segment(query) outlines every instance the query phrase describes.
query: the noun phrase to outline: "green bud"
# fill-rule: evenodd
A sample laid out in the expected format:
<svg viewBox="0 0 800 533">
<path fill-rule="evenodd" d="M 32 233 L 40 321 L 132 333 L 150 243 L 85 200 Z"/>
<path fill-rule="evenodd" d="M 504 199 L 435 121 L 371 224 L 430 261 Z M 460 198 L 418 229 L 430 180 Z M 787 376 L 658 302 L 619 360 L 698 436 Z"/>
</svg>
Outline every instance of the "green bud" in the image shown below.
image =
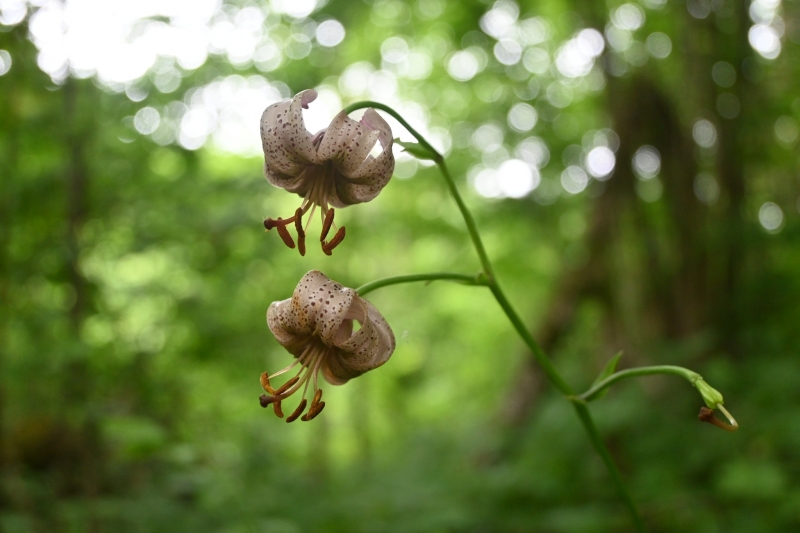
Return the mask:
<svg viewBox="0 0 800 533">
<path fill-rule="evenodd" d="M 696 380 L 692 382 L 702 396 L 707 406 L 711 409 L 716 409 L 718 405 L 722 405 L 724 402 L 722 394 L 704 381 L 702 377 L 698 376 Z"/>
</svg>

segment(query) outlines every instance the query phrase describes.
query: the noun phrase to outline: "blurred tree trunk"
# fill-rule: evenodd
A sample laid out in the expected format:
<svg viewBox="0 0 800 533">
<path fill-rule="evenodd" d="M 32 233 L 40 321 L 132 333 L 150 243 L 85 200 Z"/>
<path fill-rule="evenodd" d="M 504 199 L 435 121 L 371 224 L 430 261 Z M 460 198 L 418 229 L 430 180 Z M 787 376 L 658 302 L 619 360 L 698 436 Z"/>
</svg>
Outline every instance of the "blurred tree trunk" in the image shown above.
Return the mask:
<svg viewBox="0 0 800 533">
<path fill-rule="evenodd" d="M 93 376 L 89 368 L 89 357 L 88 348 L 81 340 L 82 329 L 87 315 L 87 282 L 81 270 L 81 232 L 89 213 L 89 195 L 90 173 L 88 167 L 87 146 L 92 145 L 91 128 L 86 126 L 93 122 L 89 98 L 80 81 L 69 78 L 64 86 L 65 112 L 65 134 L 64 145 L 67 150 L 68 162 L 64 171 L 66 191 L 66 243 L 68 279 L 74 295 L 74 302 L 69 312 L 70 323 L 77 353 L 70 358 L 62 385 L 63 394 L 69 409 L 78 411 L 81 437 L 80 464 L 74 466 L 80 494 L 90 499 L 98 496 L 102 483 L 102 461 L 103 453 L 98 422 L 93 406 Z M 90 516 L 90 530 L 97 530 L 99 523 Z"/>
</svg>

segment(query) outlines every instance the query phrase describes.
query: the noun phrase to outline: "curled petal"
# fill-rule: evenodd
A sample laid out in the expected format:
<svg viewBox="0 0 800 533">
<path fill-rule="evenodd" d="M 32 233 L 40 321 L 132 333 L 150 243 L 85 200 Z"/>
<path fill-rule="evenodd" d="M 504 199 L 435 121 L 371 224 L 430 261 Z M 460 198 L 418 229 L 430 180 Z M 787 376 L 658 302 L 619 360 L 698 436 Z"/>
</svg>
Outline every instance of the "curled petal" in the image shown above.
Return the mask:
<svg viewBox="0 0 800 533">
<path fill-rule="evenodd" d="M 267 314 L 268 325 L 278 341 L 284 346 L 295 345 L 298 337 L 316 336 L 326 345 L 331 346 L 338 330 L 342 324 L 354 298 L 358 296 L 353 289 L 347 288 L 331 280 L 319 271 L 314 270 L 307 273 L 299 282 L 291 299 L 273 303 L 270 307 Z"/>
<path fill-rule="evenodd" d="M 368 156 L 358 167 L 351 172 L 344 174 L 346 179 L 336 181 L 336 191 L 340 201 L 345 205 L 366 202 L 375 198 L 391 179 L 395 164 L 394 157 L 392 151 L 393 142 L 391 130 L 387 122 L 373 109 L 367 109 L 361 120 L 362 125 L 377 134 L 383 150 L 377 157 Z"/>
<path fill-rule="evenodd" d="M 279 102 L 268 107 L 262 115 L 261 122 L 262 147 L 265 155 L 265 173 L 268 180 L 274 185 L 302 195 L 307 186 L 300 175 L 308 166 L 319 163 L 311 134 L 306 130 L 301 109 L 307 108 L 309 103 L 315 99 L 318 94 L 313 89 L 300 92 L 290 101 Z"/>
<path fill-rule="evenodd" d="M 383 365 L 389 358 L 395 349 L 395 338 L 390 327 L 378 310 L 369 302 L 357 296 L 359 306 L 365 310 L 360 329 L 349 337 L 335 344 L 336 348 L 325 361 L 322 369 L 325 379 L 332 384 L 341 384 L 368 371 Z"/>
<path fill-rule="evenodd" d="M 360 122 L 370 129 L 375 130 L 379 132 L 379 141 L 384 149 L 391 148 L 393 138 L 390 126 L 374 109 L 370 108 L 365 111 L 365 112 Z"/>
<path fill-rule="evenodd" d="M 366 126 L 349 118 L 343 110 L 334 119 L 326 131 L 318 150 L 318 156 L 321 161 L 332 161 L 339 172 L 346 177 L 352 174 L 363 164 L 379 137 L 379 132 L 372 130 Z"/>
</svg>

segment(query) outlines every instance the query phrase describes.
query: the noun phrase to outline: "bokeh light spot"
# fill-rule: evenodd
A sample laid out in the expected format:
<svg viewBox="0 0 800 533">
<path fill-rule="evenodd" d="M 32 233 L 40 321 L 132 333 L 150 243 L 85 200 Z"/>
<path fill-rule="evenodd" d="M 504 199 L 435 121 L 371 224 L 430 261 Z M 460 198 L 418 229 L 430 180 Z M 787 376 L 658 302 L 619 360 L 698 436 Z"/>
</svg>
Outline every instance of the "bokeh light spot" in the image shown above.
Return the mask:
<svg viewBox="0 0 800 533">
<path fill-rule="evenodd" d="M 755 24 L 750 29 L 748 33 L 748 39 L 753 49 L 766 59 L 774 59 L 778 57 L 781 51 L 781 46 L 780 37 L 776 29 L 769 25 L 765 24 Z"/>
<path fill-rule="evenodd" d="M 739 114 L 741 107 L 739 100 L 734 94 L 725 92 L 718 95 L 716 102 L 716 107 L 718 112 L 723 118 L 730 119 L 736 118 Z"/>
<path fill-rule="evenodd" d="M 12 65 L 12 59 L 10 54 L 5 50 L 0 50 L 0 76 L 6 74 L 10 69 Z"/>
<path fill-rule="evenodd" d="M 538 168 L 542 168 L 546 166 L 550 158 L 550 153 L 545 141 L 537 137 L 528 137 L 519 143 L 515 150 L 515 156 Z"/>
<path fill-rule="evenodd" d="M 636 191 L 638 196 L 645 202 L 652 203 L 657 201 L 661 198 L 663 191 L 663 186 L 661 182 L 658 178 L 654 178 L 645 181 L 637 180 L 636 185 Z"/>
<path fill-rule="evenodd" d="M 151 107 L 144 107 L 138 111 L 134 117 L 134 125 L 137 131 L 142 134 L 149 135 L 158 129 L 160 122 L 160 115 L 157 110 Z"/>
<path fill-rule="evenodd" d="M 447 71 L 456 81 L 467 81 L 473 78 L 480 71 L 480 65 L 478 59 L 475 54 L 468 50 L 462 50 L 451 55 L 447 62 Z"/>
<path fill-rule="evenodd" d="M 775 136 L 779 142 L 785 145 L 790 146 L 794 144 L 798 137 L 799 130 L 797 121 L 793 117 L 787 116 L 781 116 L 776 121 L 774 127 Z"/>
<path fill-rule="evenodd" d="M 475 148 L 483 152 L 490 152 L 501 146 L 503 142 L 503 132 L 496 124 L 483 124 L 475 130 L 472 136 L 472 143 Z"/>
<path fill-rule="evenodd" d="M 317 27 L 315 34 L 317 42 L 322 46 L 327 47 L 334 47 L 341 43 L 344 39 L 346 34 L 344 26 L 337 20 L 333 19 L 329 19 L 320 23 Z"/>
<path fill-rule="evenodd" d="M 614 153 L 607 146 L 597 146 L 589 151 L 586 157 L 586 166 L 589 174 L 598 179 L 603 180 L 609 178 L 614 169 L 616 160 Z"/>
<path fill-rule="evenodd" d="M 588 186 L 589 178 L 584 170 L 577 166 L 573 165 L 566 168 L 561 174 L 561 185 L 565 191 L 573 195 L 582 192 Z"/>
<path fill-rule="evenodd" d="M 655 177 L 660 171 L 661 165 L 661 159 L 659 151 L 654 146 L 644 145 L 637 149 L 633 157 L 633 169 L 639 179 L 648 180 Z"/>
<path fill-rule="evenodd" d="M 713 65 L 711 73 L 713 81 L 721 87 L 728 88 L 734 85 L 736 81 L 736 72 L 734 67 L 730 63 L 723 61 L 719 61 Z"/>
<path fill-rule="evenodd" d="M 495 44 L 493 51 L 496 58 L 499 62 L 505 65 L 514 65 L 520 61 L 522 54 L 522 47 L 516 41 L 509 39 L 502 39 Z"/>
<path fill-rule="evenodd" d="M 530 105 L 526 103 L 516 103 L 509 112 L 507 119 L 510 127 L 514 130 L 520 133 L 524 133 L 530 131 L 535 125 L 538 119 L 538 115 L 535 109 Z"/>
<path fill-rule="evenodd" d="M 784 217 L 783 212 L 779 206 L 772 202 L 766 202 L 759 208 L 758 218 L 761 225 L 770 233 L 778 233 L 782 228 L 783 221 Z"/>
<path fill-rule="evenodd" d="M 669 56 L 672 50 L 672 43 L 670 38 L 665 33 L 659 32 L 654 32 L 647 37 L 646 42 L 646 46 L 649 53 L 654 57 L 659 59 L 663 59 Z"/>
<path fill-rule="evenodd" d="M 638 5 L 631 3 L 625 3 L 611 13 L 611 22 L 617 27 L 624 30 L 634 31 L 640 28 L 645 23 L 645 14 L 643 9 Z"/>
<path fill-rule="evenodd" d="M 706 172 L 700 172 L 695 178 L 693 188 L 695 195 L 702 203 L 710 206 L 711 205 L 715 204 L 719 197 L 720 191 L 719 186 L 715 178 L 710 174 Z"/>
<path fill-rule="evenodd" d="M 709 121 L 705 119 L 702 119 L 695 122 L 692 131 L 693 138 L 698 145 L 705 148 L 710 148 L 715 145 L 717 138 L 717 134 L 715 126 Z"/>
</svg>

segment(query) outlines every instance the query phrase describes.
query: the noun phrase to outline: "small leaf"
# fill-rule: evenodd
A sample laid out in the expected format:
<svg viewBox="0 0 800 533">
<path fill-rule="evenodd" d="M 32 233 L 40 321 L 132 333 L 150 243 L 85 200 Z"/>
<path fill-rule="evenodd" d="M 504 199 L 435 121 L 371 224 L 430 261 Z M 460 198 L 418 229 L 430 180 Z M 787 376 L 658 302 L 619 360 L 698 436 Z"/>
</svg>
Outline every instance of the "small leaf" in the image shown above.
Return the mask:
<svg viewBox="0 0 800 533">
<path fill-rule="evenodd" d="M 437 155 L 427 148 L 420 144 L 415 142 L 406 142 L 396 139 L 393 141 L 403 147 L 405 152 L 406 152 L 421 160 L 437 160 Z"/>
<path fill-rule="evenodd" d="M 624 352 L 620 351 L 610 359 L 593 383 L 592 387 L 605 379 L 614 373 L 617 365 L 623 353 Z M 595 397 L 594 399 L 600 398 L 607 394 L 610 389 L 606 389 Z"/>
</svg>

